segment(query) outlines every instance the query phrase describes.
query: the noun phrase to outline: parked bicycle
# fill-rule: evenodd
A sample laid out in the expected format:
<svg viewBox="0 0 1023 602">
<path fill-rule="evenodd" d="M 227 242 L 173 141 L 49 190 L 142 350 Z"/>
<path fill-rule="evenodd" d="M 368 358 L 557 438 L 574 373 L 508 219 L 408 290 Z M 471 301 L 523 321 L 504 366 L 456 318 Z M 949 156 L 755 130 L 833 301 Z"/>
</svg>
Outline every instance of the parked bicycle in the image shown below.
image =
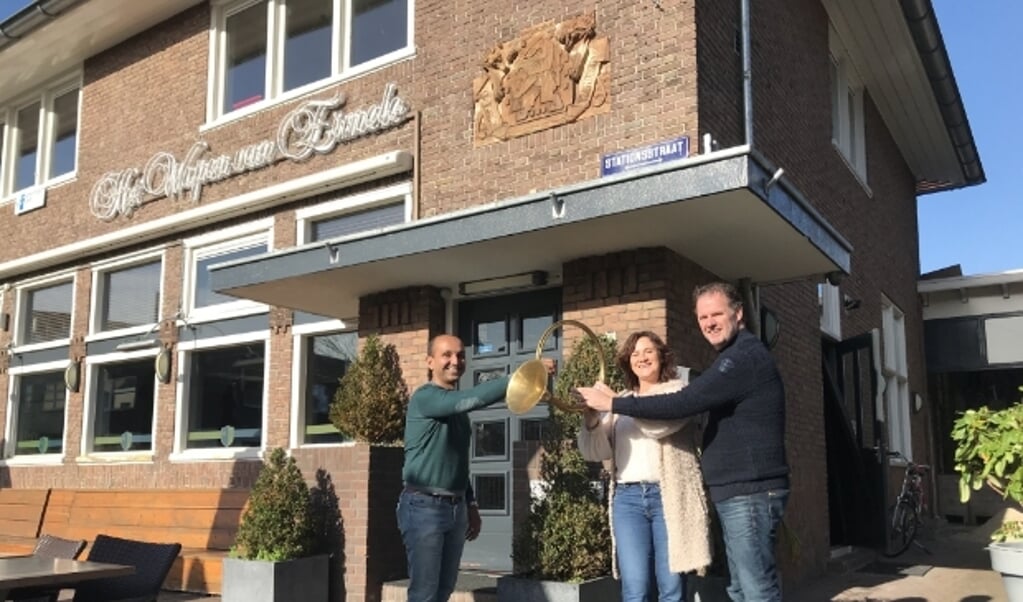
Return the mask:
<svg viewBox="0 0 1023 602">
<path fill-rule="evenodd" d="M 922 483 L 931 466 L 914 463 L 899 452 L 889 452 L 890 456 L 901 458 L 906 462 L 906 469 L 900 493 L 888 513 L 888 530 L 884 555 L 888 557 L 901 556 L 913 543 L 928 553 L 928 549 L 915 539 L 922 523 L 920 518 L 926 507 L 926 493 Z"/>
</svg>

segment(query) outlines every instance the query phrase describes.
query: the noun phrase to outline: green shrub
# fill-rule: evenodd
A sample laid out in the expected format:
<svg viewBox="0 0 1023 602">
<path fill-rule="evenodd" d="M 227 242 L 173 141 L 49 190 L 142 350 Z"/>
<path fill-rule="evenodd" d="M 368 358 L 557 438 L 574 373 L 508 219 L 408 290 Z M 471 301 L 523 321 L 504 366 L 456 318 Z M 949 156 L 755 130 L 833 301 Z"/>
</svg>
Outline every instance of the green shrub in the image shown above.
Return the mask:
<svg viewBox="0 0 1023 602">
<path fill-rule="evenodd" d="M 543 492 L 539 499 L 534 499 L 527 522 L 513 543 L 513 559 L 518 572 L 533 578 L 562 581 L 581 581 L 610 574 L 612 550 L 604 492 L 593 484 L 601 477 L 598 469 L 584 461 L 575 444 L 582 414 L 561 411 L 551 405 L 549 426 L 543 436 L 544 453 L 540 468 Z M 599 373 L 600 355 L 596 340 L 584 337 L 573 349 L 572 354 L 558 373 L 554 393 L 557 398 L 569 401 L 573 387 L 593 385 Z M 607 359 L 606 383 L 617 391 L 624 387 L 622 377 L 613 360 L 616 350 L 614 339 L 604 336 L 599 342 Z"/>
<path fill-rule="evenodd" d="M 402 441 L 409 396 L 408 387 L 403 378 L 398 354 L 394 345 L 383 343 L 375 334 L 366 339 L 361 353 L 341 380 L 330 409 L 330 421 L 343 435 L 359 441 L 377 444 L 392 444 Z"/>
<path fill-rule="evenodd" d="M 235 542 L 231 550 L 231 556 L 248 560 L 283 561 L 304 557 L 313 553 L 315 543 L 313 514 L 309 489 L 293 457 L 287 456 L 283 449 L 276 447 L 269 455 L 253 487 L 247 507 L 242 516 Z"/>
<path fill-rule="evenodd" d="M 994 411 L 985 406 L 978 409 L 966 411 L 955 421 L 951 435 L 956 444 L 955 457 L 955 470 L 960 473 L 959 489 L 961 502 L 966 503 L 970 498 L 972 492 L 986 485 L 1019 507 L 1023 501 L 1023 403 L 1017 403 L 1005 409 Z M 992 534 L 992 540 L 1023 539 L 1023 523 L 1015 520 L 1005 523 Z"/>
</svg>

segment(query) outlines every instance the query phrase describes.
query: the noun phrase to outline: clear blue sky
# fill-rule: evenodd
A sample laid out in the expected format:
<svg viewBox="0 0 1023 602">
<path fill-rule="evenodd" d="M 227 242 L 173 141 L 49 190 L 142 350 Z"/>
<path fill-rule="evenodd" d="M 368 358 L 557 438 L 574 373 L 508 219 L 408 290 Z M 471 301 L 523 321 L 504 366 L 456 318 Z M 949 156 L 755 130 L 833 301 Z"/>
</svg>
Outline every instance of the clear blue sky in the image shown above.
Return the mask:
<svg viewBox="0 0 1023 602">
<path fill-rule="evenodd" d="M 1023 22 L 1023 0 L 932 0 L 935 8 L 988 180 L 985 184 L 965 189 L 926 195 L 919 199 L 919 215 L 921 270 L 925 272 L 958 263 L 966 274 L 988 273 L 1023 268 L 1023 192 L 1013 185 L 1012 173 L 1023 173 L 1023 121 L 1017 108 L 1023 100 L 1023 64 L 1015 56 L 1019 46 L 1019 24 Z M 0 0 L 0 21 L 28 4 L 29 0 Z"/>
</svg>

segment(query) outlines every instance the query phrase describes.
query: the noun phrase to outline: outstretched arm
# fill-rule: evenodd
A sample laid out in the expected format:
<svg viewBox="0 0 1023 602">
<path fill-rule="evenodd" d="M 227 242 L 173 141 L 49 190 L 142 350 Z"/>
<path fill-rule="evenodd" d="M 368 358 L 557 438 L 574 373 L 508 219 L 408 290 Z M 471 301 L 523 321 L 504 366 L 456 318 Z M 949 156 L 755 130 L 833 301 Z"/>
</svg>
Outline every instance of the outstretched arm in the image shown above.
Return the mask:
<svg viewBox="0 0 1023 602">
<path fill-rule="evenodd" d="M 480 384 L 465 391 L 444 389 L 436 386 L 425 386 L 416 391 L 414 397 L 420 411 L 425 417 L 434 418 L 441 418 L 467 412 L 488 406 L 504 398 L 509 378 L 503 377 Z"/>
</svg>

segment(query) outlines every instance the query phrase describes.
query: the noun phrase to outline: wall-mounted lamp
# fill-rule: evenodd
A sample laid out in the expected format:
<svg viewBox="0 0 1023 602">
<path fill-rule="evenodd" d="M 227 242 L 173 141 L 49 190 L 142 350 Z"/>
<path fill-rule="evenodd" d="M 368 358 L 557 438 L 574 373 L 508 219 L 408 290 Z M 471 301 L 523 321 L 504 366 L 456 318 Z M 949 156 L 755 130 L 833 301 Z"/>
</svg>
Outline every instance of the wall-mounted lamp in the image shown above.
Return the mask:
<svg viewBox="0 0 1023 602">
<path fill-rule="evenodd" d="M 761 339 L 764 344 L 771 350 L 777 343 L 781 328 L 780 321 L 774 311 L 762 305 L 760 311 Z"/>
<path fill-rule="evenodd" d="M 136 350 L 147 349 L 158 346 L 160 342 L 156 339 L 140 339 L 142 340 L 129 341 L 118 344 L 115 348 L 118 351 L 132 351 Z"/>
<path fill-rule="evenodd" d="M 154 363 L 155 373 L 159 381 L 163 384 L 169 383 L 171 379 L 171 369 L 172 365 L 171 358 L 172 352 L 168 347 L 163 347 L 155 358 Z"/>
<path fill-rule="evenodd" d="M 507 291 L 545 285 L 548 278 L 547 272 L 540 270 L 498 277 L 464 282 L 459 284 L 459 294 L 464 295 L 474 295 L 502 291 Z"/>
<path fill-rule="evenodd" d="M 861 299 L 854 298 L 847 294 L 843 294 L 843 306 L 846 311 L 850 311 L 858 309 L 861 305 Z"/>
<path fill-rule="evenodd" d="M 80 385 L 80 362 L 76 360 L 71 360 L 64 372 L 64 381 L 66 388 L 69 392 L 76 393 L 78 392 Z"/>
</svg>

